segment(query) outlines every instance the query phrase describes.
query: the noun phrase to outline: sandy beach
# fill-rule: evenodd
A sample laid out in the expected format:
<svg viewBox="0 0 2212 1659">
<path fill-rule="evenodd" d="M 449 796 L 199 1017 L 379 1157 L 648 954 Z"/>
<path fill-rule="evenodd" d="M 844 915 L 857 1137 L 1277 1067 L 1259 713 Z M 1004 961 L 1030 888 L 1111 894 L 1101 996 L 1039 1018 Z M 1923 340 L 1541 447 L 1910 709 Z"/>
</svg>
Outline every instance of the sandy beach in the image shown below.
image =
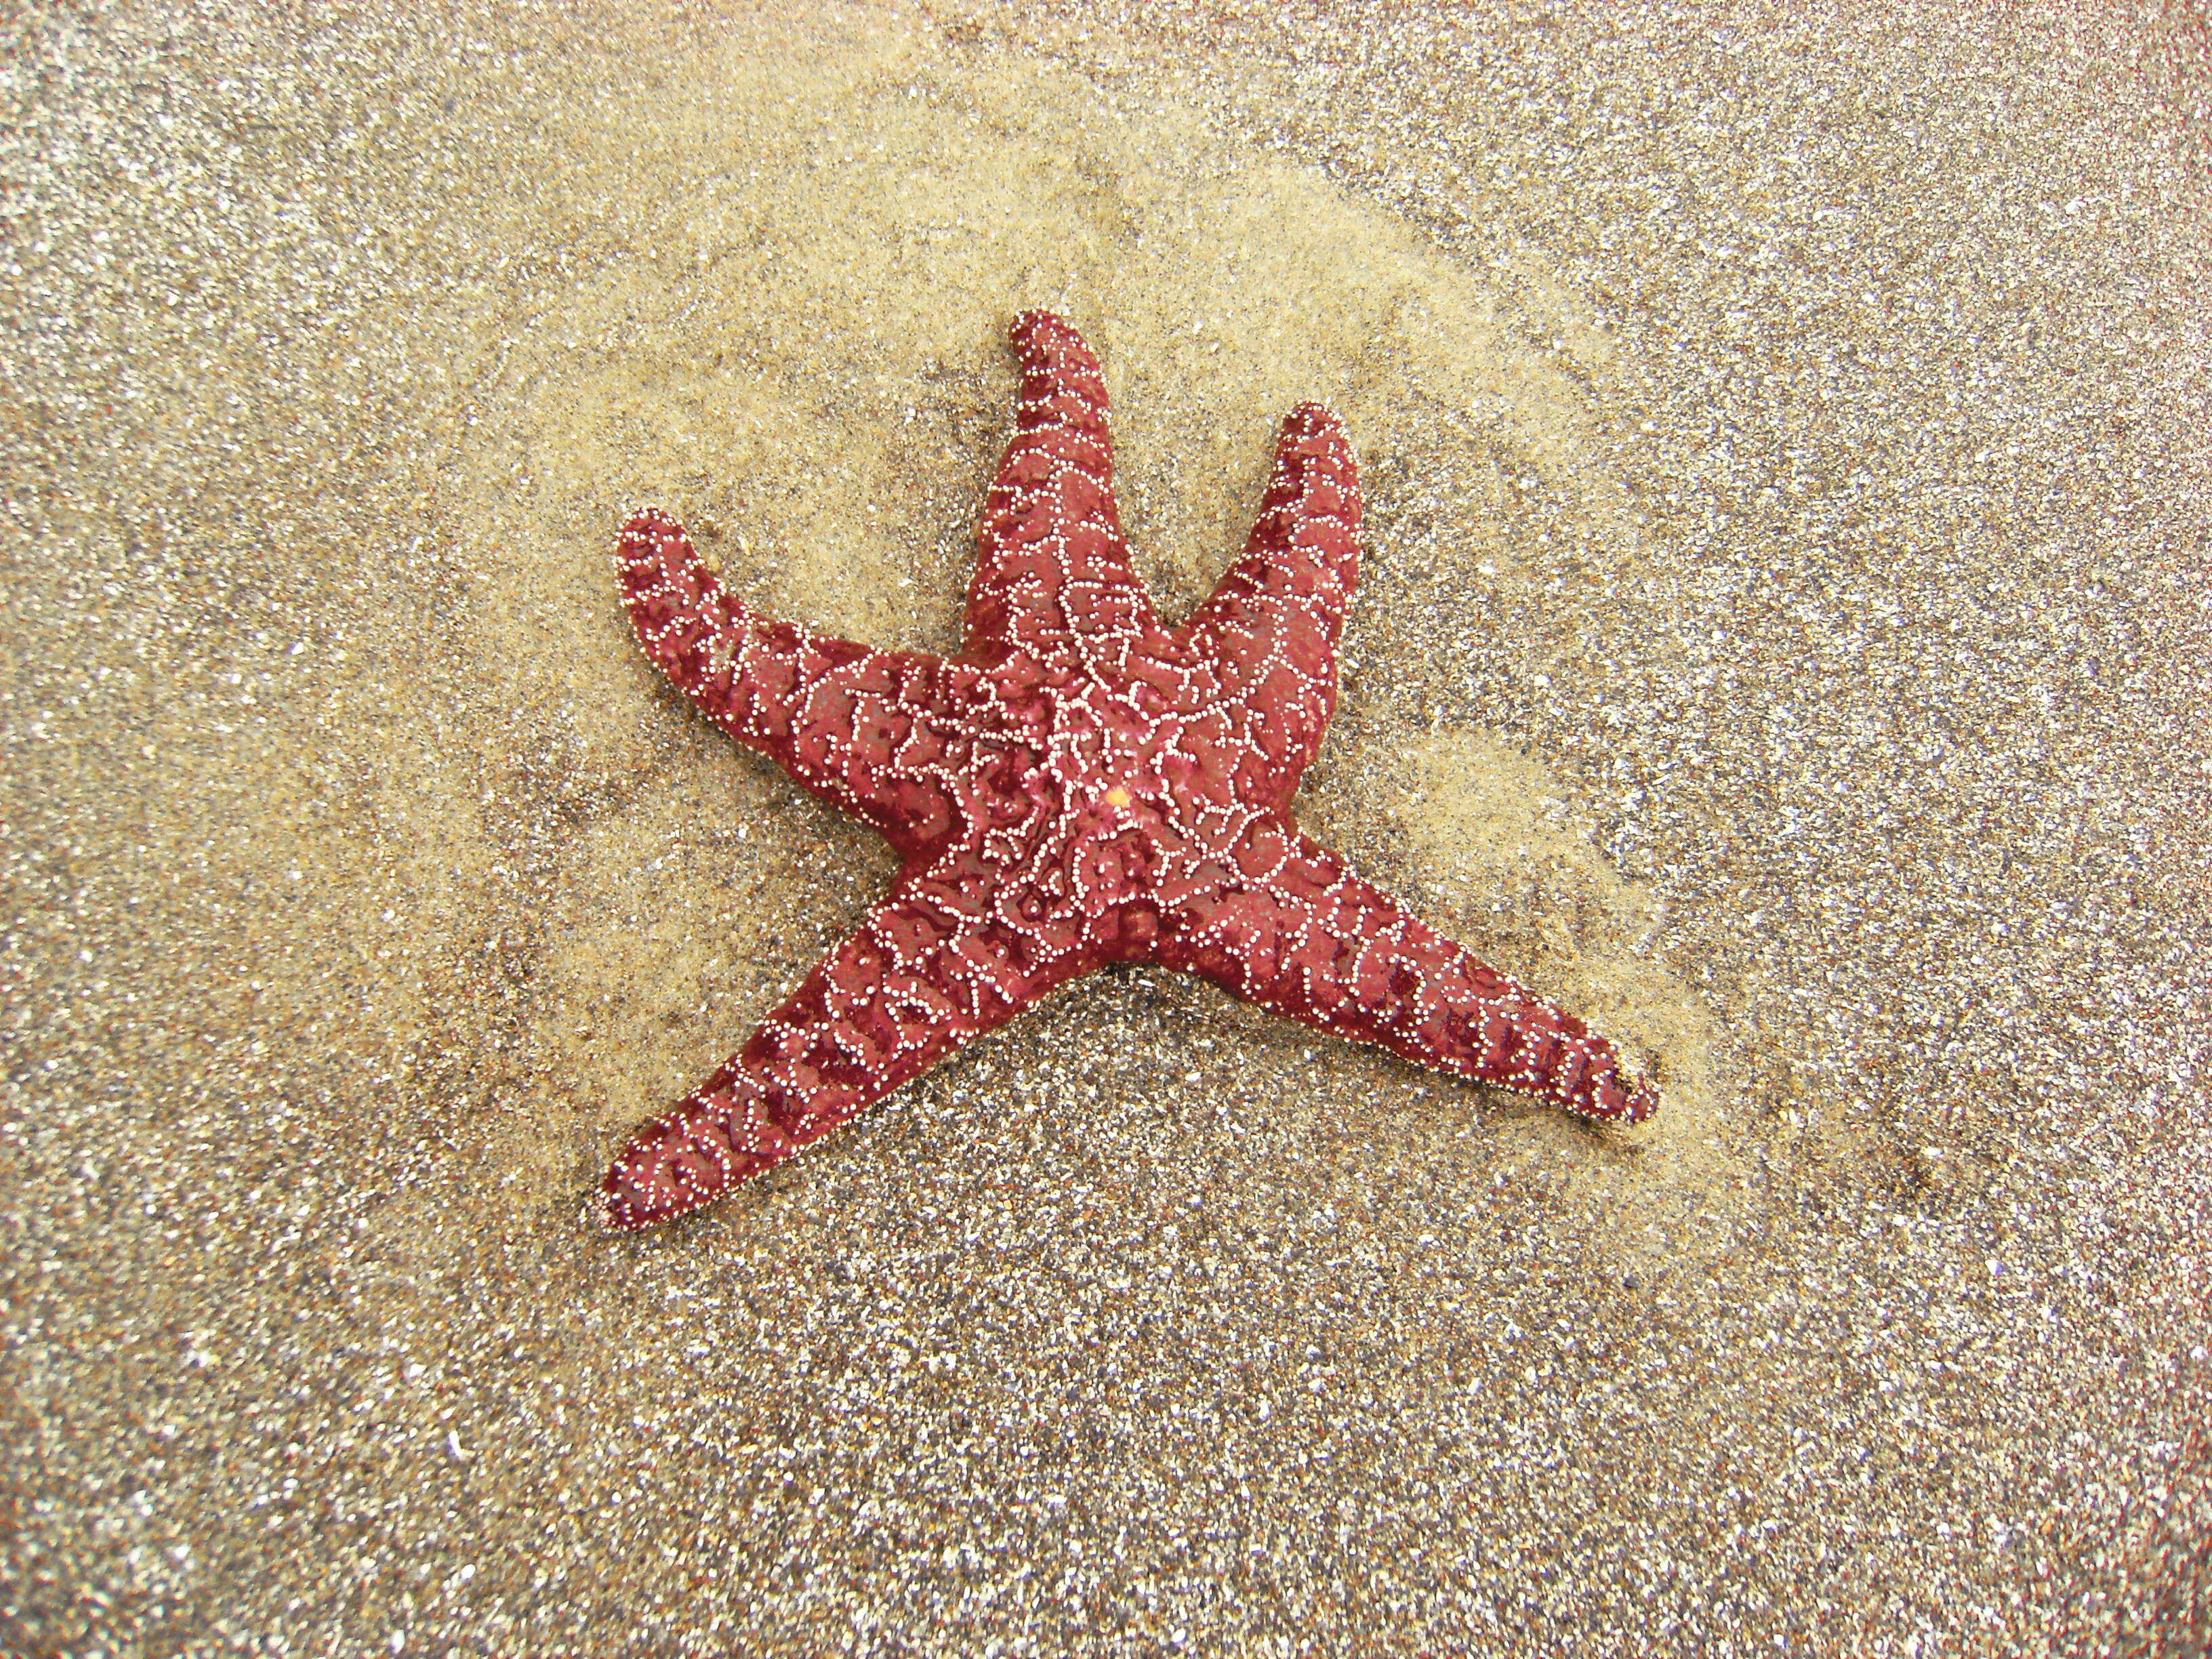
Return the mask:
<svg viewBox="0 0 2212 1659">
<path fill-rule="evenodd" d="M 733 11 L 613 4 L 459 9 L 31 9 L 0 24 L 0 1655 L 2192 1654 L 2212 1651 L 2212 46 L 2182 11 L 2024 9 L 1996 23 L 1889 9 L 963 7 Z M 1317 398 L 1348 426 L 1366 498 L 1364 563 L 1334 724 L 1296 803 L 1301 822 L 1432 923 L 1618 1038 L 1664 1095 L 1648 1124 L 1604 1128 L 1293 1025 L 1158 967 L 1092 975 L 706 1212 L 636 1237 L 599 1231 L 586 1203 L 624 1135 L 722 1060 L 887 886 L 890 850 L 713 729 L 644 660 L 616 594 L 614 534 L 642 506 L 673 512 L 752 604 L 828 635 L 954 651 L 980 505 L 1013 420 L 1008 323 L 1032 306 L 1073 318 L 1104 362 L 1124 524 L 1164 614 L 1195 605 L 1243 543 L 1284 412 Z"/>
</svg>

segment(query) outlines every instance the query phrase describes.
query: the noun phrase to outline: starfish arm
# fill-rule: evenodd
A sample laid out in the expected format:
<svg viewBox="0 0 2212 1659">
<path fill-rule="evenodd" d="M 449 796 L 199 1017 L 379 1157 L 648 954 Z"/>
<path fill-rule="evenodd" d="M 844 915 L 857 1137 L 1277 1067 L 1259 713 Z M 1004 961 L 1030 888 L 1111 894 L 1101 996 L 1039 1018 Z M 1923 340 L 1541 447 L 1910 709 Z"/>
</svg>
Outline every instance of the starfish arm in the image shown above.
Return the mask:
<svg viewBox="0 0 2212 1659">
<path fill-rule="evenodd" d="M 1341 424 L 1326 408 L 1309 402 L 1293 410 L 1282 424 L 1271 480 L 1243 554 L 1184 625 L 1182 634 L 1202 660 L 1209 661 L 1249 724 L 1249 739 L 1258 751 L 1252 798 L 1285 804 L 1317 750 L 1334 709 L 1337 691 L 1336 651 L 1358 578 L 1361 508 L 1356 462 Z"/>
<path fill-rule="evenodd" d="M 1148 593 L 1132 569 L 1114 495 L 1112 449 L 1106 423 L 1107 392 L 1097 359 L 1072 325 L 1048 313 L 1031 310 L 1017 318 L 1010 334 L 1022 368 L 1017 426 L 982 508 L 976 564 L 968 599 L 966 654 L 979 660 L 991 660 L 1012 647 L 1043 654 L 1081 641 L 1131 644 L 1159 628 Z"/>
<path fill-rule="evenodd" d="M 617 572 L 633 627 L 647 655 L 707 716 L 732 737 L 772 758 L 808 791 L 872 824 L 908 855 L 950 832 L 954 820 L 948 769 L 958 763 L 959 715 L 974 670 L 921 653 L 875 650 L 767 619 L 722 586 L 677 521 L 654 510 L 634 517 L 621 534 Z"/>
<path fill-rule="evenodd" d="M 744 1046 L 691 1092 L 634 1134 L 604 1179 L 599 1206 L 605 1224 L 621 1231 L 651 1225 L 710 1202 L 837 1127 L 968 1042 L 1026 1010 L 1080 969 L 1071 953 L 1038 963 L 1018 931 L 975 899 L 971 872 L 955 857 L 945 872 L 907 876 L 755 1031 Z"/>
<path fill-rule="evenodd" d="M 1387 894 L 1352 873 L 1335 855 L 1272 814 L 1254 823 L 1232 857 L 1243 879 L 1182 907 L 1159 957 L 1165 963 L 1213 979 L 1237 995 L 1325 1031 L 1381 1046 L 1419 1064 L 1527 1093 L 1591 1119 L 1635 1121 L 1649 1116 L 1658 1103 L 1653 1086 L 1626 1076 L 1614 1047 L 1554 1004 L 1531 993 L 1411 915 Z"/>
</svg>

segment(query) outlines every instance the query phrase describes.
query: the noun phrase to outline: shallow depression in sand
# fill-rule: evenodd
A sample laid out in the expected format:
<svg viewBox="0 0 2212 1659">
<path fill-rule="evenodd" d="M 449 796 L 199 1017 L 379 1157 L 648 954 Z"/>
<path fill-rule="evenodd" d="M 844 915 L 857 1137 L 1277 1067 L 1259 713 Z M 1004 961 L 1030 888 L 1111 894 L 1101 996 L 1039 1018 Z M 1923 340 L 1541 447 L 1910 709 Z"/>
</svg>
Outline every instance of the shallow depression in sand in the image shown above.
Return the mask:
<svg viewBox="0 0 2212 1659">
<path fill-rule="evenodd" d="M 494 322 L 503 358 L 462 455 L 464 561 L 484 585 L 490 671 L 512 675 L 514 703 L 562 709 L 580 761 L 619 766 L 641 720 L 685 721 L 616 628 L 608 551 L 621 518 L 649 502 L 684 517 L 733 586 L 769 612 L 874 643 L 954 649 L 977 504 L 1012 422 L 1006 323 L 1033 304 L 1070 313 L 1100 349 L 1110 386 L 1122 509 L 1141 569 L 1170 616 L 1194 605 L 1236 552 L 1255 507 L 1276 421 L 1300 399 L 1325 399 L 1347 420 L 1368 473 L 1370 573 L 1394 559 L 1389 491 L 1419 501 L 1421 524 L 1471 580 L 1526 589 L 1528 546 L 1559 540 L 1614 567 L 1634 563 L 1638 535 L 1595 435 L 1608 345 L 1593 311 L 1523 254 L 1514 306 L 1434 255 L 1413 232 L 1318 176 L 1213 136 L 1188 111 L 1086 102 L 1045 65 L 985 77 L 901 44 L 857 44 L 801 75 L 733 49 L 675 85 L 636 86 L 569 118 L 574 169 L 553 201 L 617 202 L 633 250 L 549 309 Z M 677 763 L 687 777 L 644 792 L 565 851 L 538 1028 L 567 1092 L 604 1098 L 591 1133 L 614 1135 L 640 1110 L 639 1071 L 673 1093 L 733 1048 L 806 963 L 781 951 L 781 985 L 740 966 L 760 940 L 758 906 L 794 906 L 825 943 L 871 894 L 787 896 L 740 872 L 805 860 L 825 829 L 818 811 L 761 812 L 765 761 L 714 759 L 702 744 Z M 1659 1059 L 1668 1105 L 1651 1126 L 1598 1136 L 1524 1114 L 1496 1122 L 1499 1143 L 1628 1193 L 1659 1183 L 1723 1184 L 1708 1042 L 1687 990 L 1639 955 L 1634 900 L 1585 839 L 1568 862 L 1583 880 L 1570 902 L 1608 920 L 1560 951 L 1527 952 L 1530 982 Z M 1486 815 L 1458 798 L 1412 809 L 1407 824 L 1422 856 L 1507 873 L 1533 855 L 1510 789 L 1543 785 L 1525 760 Z M 1340 769 L 1336 817 L 1398 809 L 1358 766 Z M 1492 907 L 1473 945 L 1543 934 L 1543 917 Z M 1358 611 L 1347 650 L 1388 655 L 1392 618 Z M 722 893 L 744 890 L 705 930 L 653 919 L 692 916 L 702 882 Z M 541 1168 L 532 1192 L 574 1164 L 517 1143 Z M 1520 897 L 1548 905 L 1555 895 L 1531 880 Z"/>
</svg>

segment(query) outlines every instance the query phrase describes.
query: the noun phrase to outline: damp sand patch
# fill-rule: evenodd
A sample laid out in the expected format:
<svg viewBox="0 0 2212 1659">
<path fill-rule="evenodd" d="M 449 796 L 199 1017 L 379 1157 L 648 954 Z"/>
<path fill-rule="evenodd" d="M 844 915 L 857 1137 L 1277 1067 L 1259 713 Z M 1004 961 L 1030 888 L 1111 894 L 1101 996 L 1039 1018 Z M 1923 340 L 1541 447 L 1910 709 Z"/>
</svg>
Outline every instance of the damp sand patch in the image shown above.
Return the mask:
<svg viewBox="0 0 2212 1659">
<path fill-rule="evenodd" d="M 696 784 L 698 768 L 726 775 L 626 636 L 609 574 L 613 533 L 647 503 L 694 526 L 726 582 L 769 614 L 878 646 L 956 649 L 977 510 L 1011 427 L 1013 368 L 1003 338 L 1021 309 L 1047 305 L 1073 316 L 1101 351 L 1111 396 L 1121 498 L 1139 573 L 1180 617 L 1234 558 L 1255 509 L 1277 421 L 1295 403 L 1328 401 L 1348 422 L 1371 499 L 1389 496 L 1370 522 L 1388 527 L 1416 507 L 1432 530 L 1419 556 L 1531 586 L 1554 556 L 1633 566 L 1642 533 L 1607 466 L 1600 403 L 1610 348 L 1595 308 L 1540 269 L 1514 272 L 1511 301 L 1439 256 L 1404 225 L 1304 169 L 1213 135 L 1191 112 L 1157 102 L 1115 104 L 1048 64 L 994 65 L 988 75 L 941 44 L 907 37 L 849 37 L 807 69 L 737 46 L 692 64 L 680 82 L 647 77 L 568 112 L 571 169 L 541 206 L 573 215 L 578 245 L 621 246 L 558 294 L 488 322 L 483 416 L 450 467 L 464 556 L 485 620 L 484 666 L 507 706 L 543 711 L 581 765 L 620 770 L 640 748 L 640 729 L 684 729 L 672 759 L 693 781 L 637 792 L 626 813 Z M 598 1147 L 615 1127 L 600 1102 L 629 1091 L 577 1066 L 577 1032 L 616 971 L 676 1045 L 678 1070 L 703 1074 L 742 1041 L 776 998 L 765 989 L 677 1020 L 669 1012 L 700 1006 L 698 945 L 661 950 L 620 903 L 659 828 L 596 829 L 566 843 L 552 905 L 565 919 L 538 993 L 540 1046 L 562 1057 L 573 1135 Z M 1543 985 L 1600 1030 L 1677 1030 L 1686 1018 L 1674 986 L 1625 969 L 1589 985 L 1603 1007 L 1580 1007 L 1576 983 Z M 1351 642 L 1388 684 L 1394 653 L 1450 653 L 1417 617 L 1376 615 L 1389 589 L 1355 605 Z M 821 831 L 803 813 L 758 830 L 789 866 Z M 1352 817 L 1391 805 L 1369 780 L 1349 779 L 1340 811 Z M 695 879 L 712 861 L 687 843 L 661 854 L 672 880 Z M 686 836 L 727 838 L 738 813 L 695 815 Z M 1370 539 L 1367 563 L 1386 573 L 1399 549 Z M 756 760 L 771 799 L 796 797 Z M 743 924 L 723 933 L 721 949 L 748 949 Z M 1561 1139 L 1552 1156 L 1573 1160 L 1589 1139 Z M 1474 819 L 1449 833 L 1492 847 Z M 528 240 L 560 240 L 555 222 L 528 228 Z"/>
</svg>

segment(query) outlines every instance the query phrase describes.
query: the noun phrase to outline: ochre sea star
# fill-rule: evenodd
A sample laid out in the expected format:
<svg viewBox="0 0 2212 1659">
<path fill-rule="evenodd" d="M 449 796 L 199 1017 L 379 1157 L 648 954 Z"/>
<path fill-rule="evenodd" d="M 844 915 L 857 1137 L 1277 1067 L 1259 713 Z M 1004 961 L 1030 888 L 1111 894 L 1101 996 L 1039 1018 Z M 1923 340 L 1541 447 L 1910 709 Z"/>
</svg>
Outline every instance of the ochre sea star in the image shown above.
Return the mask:
<svg viewBox="0 0 2212 1659">
<path fill-rule="evenodd" d="M 604 1180 L 601 1214 L 613 1228 L 639 1228 L 704 1205 L 836 1127 L 965 1043 L 1103 963 L 1154 962 L 1207 977 L 1240 996 L 1321 1030 L 1382 1046 L 1423 1065 L 1528 1093 L 1590 1118 L 1639 1121 L 1656 1106 L 1653 1088 L 1626 1077 L 1611 1044 L 1422 923 L 1297 828 L 1289 802 L 1334 708 L 1337 645 L 1356 581 L 1361 508 L 1354 459 L 1338 419 L 1310 402 L 1285 419 L 1267 494 L 1243 555 L 1182 628 L 1165 628 L 1131 566 L 1113 491 L 1106 392 L 1097 360 L 1068 322 L 1030 311 L 1012 330 L 1023 374 L 1016 430 L 984 505 L 962 653 L 949 659 L 872 649 L 764 619 L 721 587 L 675 520 L 651 510 L 631 520 L 620 538 L 619 576 L 636 633 L 653 661 L 726 733 L 774 759 L 808 791 L 881 831 L 903 861 L 893 889 L 726 1063 L 630 1140 Z"/>
</svg>

